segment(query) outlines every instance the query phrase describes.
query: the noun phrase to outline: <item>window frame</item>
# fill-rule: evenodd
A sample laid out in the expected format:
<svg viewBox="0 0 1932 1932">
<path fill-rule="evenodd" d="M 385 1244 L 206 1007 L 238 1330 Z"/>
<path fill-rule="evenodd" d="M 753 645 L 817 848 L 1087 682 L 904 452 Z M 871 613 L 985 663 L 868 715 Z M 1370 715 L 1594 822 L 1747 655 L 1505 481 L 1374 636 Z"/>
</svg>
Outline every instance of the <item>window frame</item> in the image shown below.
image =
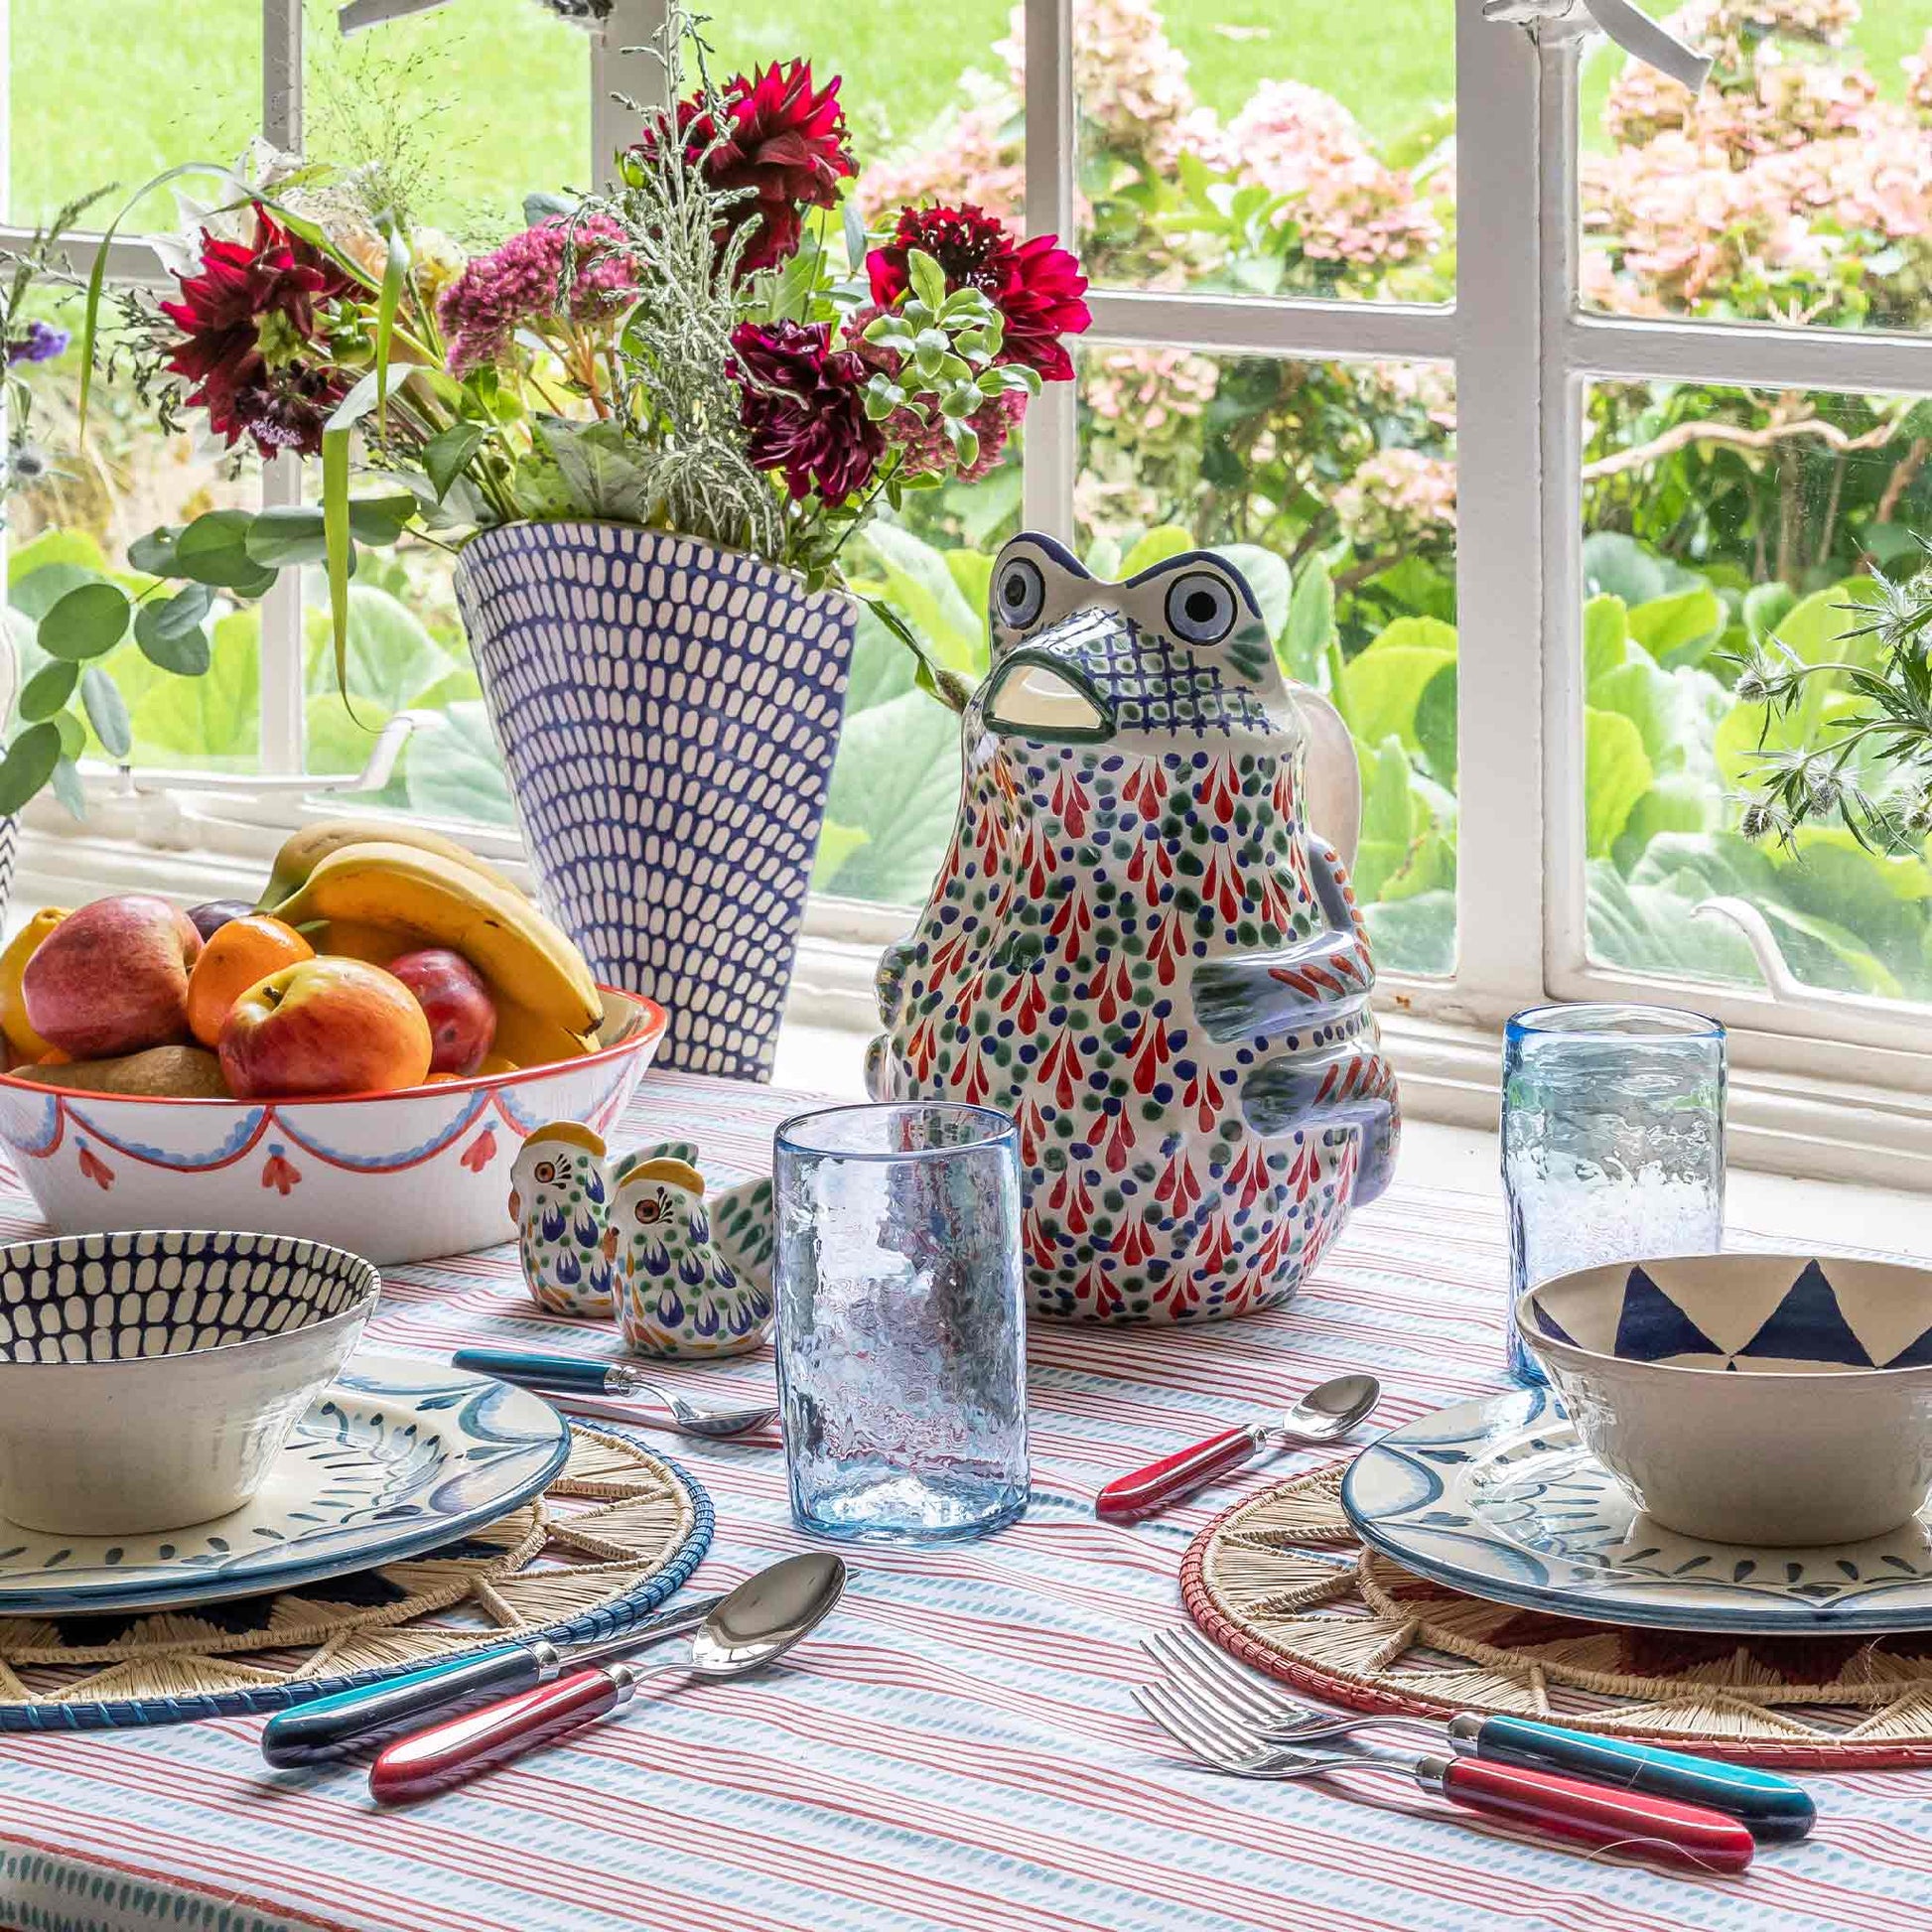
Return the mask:
<svg viewBox="0 0 1932 1932">
<path fill-rule="evenodd" d="M 1932 1186 L 1932 1111 L 1921 1008 L 1826 993 L 1791 1004 L 1759 991 L 1620 972 L 1590 961 L 1587 947 L 1582 688 L 1582 397 L 1594 378 L 1665 378 L 1932 394 L 1932 338 L 1612 318 L 1586 313 L 1577 296 L 1581 14 L 1522 27 L 1483 18 L 1483 0 L 1455 0 L 1459 264 L 1482 263 L 1445 307 L 1095 288 L 1089 342 L 1329 360 L 1430 359 L 1453 366 L 1457 389 L 1459 707 L 1456 970 L 1445 980 L 1384 973 L 1379 991 L 1413 1107 L 1487 1125 L 1496 1104 L 1495 1033 L 1510 1012 L 1547 998 L 1628 998 L 1694 1004 L 1732 1028 L 1733 1117 L 1755 1159 Z M 30 810 L 25 874 L 112 886 L 122 873 L 165 884 L 254 867 L 284 827 L 332 808 L 298 785 L 304 732 L 299 588 L 291 576 L 272 593 L 263 616 L 261 784 L 180 774 L 89 773 L 95 818 L 76 828 L 43 801 Z M 1073 232 L 1073 0 L 1027 0 L 1027 222 L 1033 232 Z M 817 896 L 809 909 L 792 1010 L 805 1018 L 866 1025 L 872 964 L 907 911 Z M 628 137 L 629 111 L 616 95 L 649 99 L 660 79 L 643 47 L 663 18 L 662 0 L 617 0 L 604 31 L 586 35 L 594 168 Z M 1023 503 L 1029 525 L 1070 538 L 1078 451 L 1073 384 L 1050 385 L 1029 414 Z M 263 132 L 282 147 L 299 148 L 302 128 L 302 0 L 263 0 Z M 161 280 L 152 249 L 117 240 L 109 258 L 113 280 Z M 264 500 L 293 501 L 303 483 L 296 464 L 264 465 Z M 462 827 L 482 848 L 514 865 L 521 855 L 515 834 Z"/>
</svg>

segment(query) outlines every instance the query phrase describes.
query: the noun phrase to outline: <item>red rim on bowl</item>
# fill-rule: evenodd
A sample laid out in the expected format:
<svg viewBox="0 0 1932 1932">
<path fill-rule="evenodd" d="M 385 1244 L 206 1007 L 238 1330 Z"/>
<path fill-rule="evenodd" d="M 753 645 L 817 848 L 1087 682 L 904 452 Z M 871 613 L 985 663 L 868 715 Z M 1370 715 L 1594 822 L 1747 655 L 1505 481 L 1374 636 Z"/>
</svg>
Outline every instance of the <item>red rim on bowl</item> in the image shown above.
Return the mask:
<svg viewBox="0 0 1932 1932">
<path fill-rule="evenodd" d="M 26 1093 L 59 1096 L 87 1103 L 116 1102 L 191 1108 L 277 1106 L 324 1106 L 416 1098 L 508 1085 L 526 1077 L 593 1065 L 659 1040 L 668 1023 L 667 1011 L 646 996 L 598 983 L 598 992 L 636 1010 L 641 1024 L 617 1040 L 574 1058 L 492 1074 L 479 1074 L 402 1088 L 364 1090 L 353 1094 L 266 1096 L 249 1101 L 232 1097 L 126 1094 L 87 1088 L 68 1088 L 49 1081 L 20 1079 L 15 1072 L 0 1074 L 0 1082 Z"/>
</svg>

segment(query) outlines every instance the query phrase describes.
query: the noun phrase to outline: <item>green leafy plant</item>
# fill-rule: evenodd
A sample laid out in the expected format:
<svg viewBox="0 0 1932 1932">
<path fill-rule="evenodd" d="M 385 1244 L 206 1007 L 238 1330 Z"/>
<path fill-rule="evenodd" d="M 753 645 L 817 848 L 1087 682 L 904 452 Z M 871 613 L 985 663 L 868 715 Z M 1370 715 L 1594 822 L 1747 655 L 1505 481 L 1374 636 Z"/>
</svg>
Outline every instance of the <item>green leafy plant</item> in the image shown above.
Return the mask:
<svg viewBox="0 0 1932 1932">
<path fill-rule="evenodd" d="M 1832 637 L 1833 655 L 1807 657 L 1793 644 L 1791 621 L 1740 659 L 1737 695 L 1762 707 L 1762 718 L 1739 824 L 1746 837 L 1790 845 L 1799 826 L 1836 818 L 1861 845 L 1894 855 L 1915 855 L 1932 829 L 1932 544 L 1920 539 L 1926 563 L 1911 577 L 1891 578 L 1875 570 L 1855 598 L 1835 602 L 1833 608 L 1844 620 Z"/>
</svg>

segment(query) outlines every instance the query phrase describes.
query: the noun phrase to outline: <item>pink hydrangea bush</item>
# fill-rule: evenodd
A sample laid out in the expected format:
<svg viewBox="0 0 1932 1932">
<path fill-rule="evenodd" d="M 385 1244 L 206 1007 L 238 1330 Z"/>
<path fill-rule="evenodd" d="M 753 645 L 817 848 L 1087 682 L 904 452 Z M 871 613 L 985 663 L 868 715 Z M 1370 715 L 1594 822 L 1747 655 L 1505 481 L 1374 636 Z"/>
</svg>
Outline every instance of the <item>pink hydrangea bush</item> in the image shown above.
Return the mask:
<svg viewBox="0 0 1932 1932">
<path fill-rule="evenodd" d="M 1611 87 L 1603 121 L 1615 149 L 1584 167 L 1584 226 L 1592 246 L 1584 266 L 1585 296 L 1596 306 L 1624 315 L 1717 314 L 1902 327 L 1925 326 L 1932 283 L 1932 146 L 1919 93 L 1927 84 L 1924 56 L 1905 62 L 1908 101 L 1887 101 L 1868 69 L 1833 59 L 1859 21 L 1858 0 L 1695 0 L 1671 19 L 1673 30 L 1717 57 L 1713 77 L 1701 98 L 1632 61 Z"/>
<path fill-rule="evenodd" d="M 1456 468 L 1452 461 L 1415 449 L 1384 450 L 1366 459 L 1334 496 L 1333 509 L 1342 532 L 1361 557 L 1404 554 L 1432 538 L 1453 537 L 1456 518 Z"/>
</svg>

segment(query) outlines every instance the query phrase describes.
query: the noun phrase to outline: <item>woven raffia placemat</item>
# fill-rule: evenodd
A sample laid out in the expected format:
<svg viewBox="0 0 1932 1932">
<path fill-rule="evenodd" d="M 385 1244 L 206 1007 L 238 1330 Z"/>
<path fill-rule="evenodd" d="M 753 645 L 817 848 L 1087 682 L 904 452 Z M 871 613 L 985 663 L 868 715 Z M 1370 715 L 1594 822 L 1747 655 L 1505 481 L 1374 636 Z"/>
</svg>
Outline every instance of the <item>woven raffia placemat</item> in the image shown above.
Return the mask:
<svg viewBox="0 0 1932 1932">
<path fill-rule="evenodd" d="M 624 1429 L 574 1425 L 570 1460 L 541 1496 L 459 1542 L 395 1564 L 269 1594 L 152 1612 L 62 1618 L 0 1617 L 0 1731 L 121 1727 L 272 1711 L 518 1635 L 576 1642 L 618 1633 L 667 1599 L 696 1568 L 711 1540 L 711 1502 L 693 1478 Z"/>
<path fill-rule="evenodd" d="M 1187 1611 L 1208 1636 L 1242 1660 L 1301 1691 L 1360 1710 L 1440 1719 L 1465 1711 L 1539 1718 L 1767 1766 L 1837 1769 L 1932 1765 L 1932 1631 L 1892 1635 L 1771 1639 L 1612 1626 L 1512 1609 L 1419 1578 L 1360 1545 L 1339 1504 L 1345 1462 L 1286 1481 L 1223 1513 L 1195 1537 L 1183 1559 L 1179 1583 Z"/>
</svg>

